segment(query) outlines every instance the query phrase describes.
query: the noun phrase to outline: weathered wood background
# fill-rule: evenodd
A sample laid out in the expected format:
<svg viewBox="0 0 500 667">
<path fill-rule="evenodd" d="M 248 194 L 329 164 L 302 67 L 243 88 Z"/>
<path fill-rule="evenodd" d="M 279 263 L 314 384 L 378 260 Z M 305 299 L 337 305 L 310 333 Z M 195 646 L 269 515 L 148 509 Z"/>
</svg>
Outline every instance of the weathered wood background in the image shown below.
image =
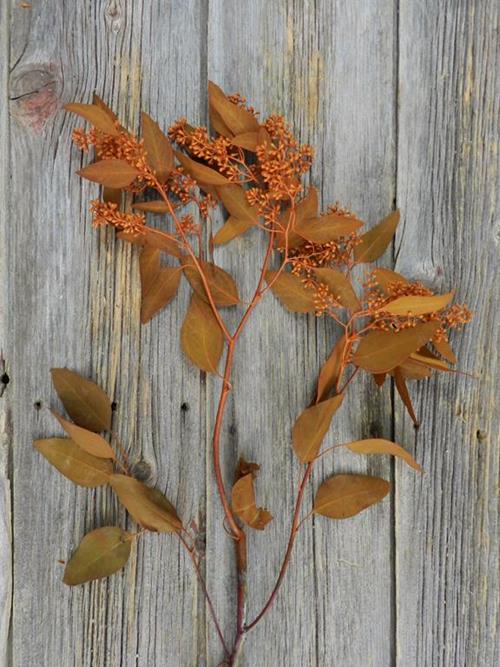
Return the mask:
<svg viewBox="0 0 500 667">
<path fill-rule="evenodd" d="M 285 113 L 302 139 L 318 148 L 313 175 L 325 203 L 339 200 L 373 224 L 396 205 L 402 210 L 402 225 L 386 263 L 441 290 L 458 284 L 458 296 L 477 313 L 472 326 L 453 340 L 465 369 L 479 376 L 443 375 L 411 390 L 424 425 L 417 433 L 389 389 L 380 394 L 371 383 L 359 383 L 335 420 L 330 439 L 342 441 L 377 434 L 403 442 L 425 466 L 426 474 L 419 477 L 399 463 L 338 454 L 334 469 L 368 471 L 393 480 L 392 498 L 347 522 L 312 521 L 303 529 L 286 584 L 274 608 L 245 644 L 243 666 L 491 667 L 500 664 L 496 568 L 498 528 L 495 499 L 498 457 L 495 395 L 499 298 L 494 279 L 500 234 L 497 204 L 499 107 L 498 4 L 495 0 L 98 0 L 11 2 L 0 2 L 0 71 L 4 99 L 0 108 L 1 351 L 5 360 L 0 414 L 0 661 L 16 666 L 215 666 L 221 654 L 189 563 L 173 539 L 151 536 L 141 541 L 124 575 L 73 590 L 61 585 L 62 565 L 87 529 L 123 518 L 110 492 L 75 489 L 32 450 L 31 439 L 58 433 L 47 407 L 56 400 L 50 386 L 49 367 L 68 366 L 98 379 L 116 400 L 116 424 L 137 470 L 171 496 L 181 514 L 207 527 L 206 575 L 226 626 L 232 628 L 231 544 L 223 529 L 212 478 L 209 439 L 219 381 L 203 377 L 178 355 L 178 333 L 186 306 L 187 290 L 152 323 L 140 329 L 136 251 L 89 227 L 88 202 L 97 189 L 74 175 L 82 159 L 69 141 L 76 119 L 60 110 L 66 100 L 89 101 L 96 90 L 133 127 L 142 108 L 165 126 L 181 114 L 205 123 L 207 78 L 245 94 L 263 113 Z M 276 517 L 267 532 L 251 536 L 251 615 L 270 592 L 285 544 L 299 468 L 290 448 L 290 424 L 310 399 L 315 375 L 337 334 L 323 319 L 293 317 L 268 297 L 240 343 L 234 382 L 236 390 L 224 427 L 226 474 L 240 453 L 263 464 L 258 493 Z M 262 249 L 251 235 L 217 251 L 220 263 L 237 273 L 249 294 Z M 311 491 L 334 466 L 327 458 L 315 472 Z"/>
</svg>

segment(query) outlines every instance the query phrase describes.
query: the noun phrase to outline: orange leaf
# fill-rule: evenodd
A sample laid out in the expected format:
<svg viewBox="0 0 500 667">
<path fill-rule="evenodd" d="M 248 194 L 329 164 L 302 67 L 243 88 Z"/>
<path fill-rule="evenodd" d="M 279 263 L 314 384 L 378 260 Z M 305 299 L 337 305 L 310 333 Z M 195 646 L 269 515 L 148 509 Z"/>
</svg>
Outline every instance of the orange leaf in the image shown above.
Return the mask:
<svg viewBox="0 0 500 667">
<path fill-rule="evenodd" d="M 241 220 L 234 217 L 230 216 L 224 224 L 215 235 L 212 242 L 216 245 L 222 245 L 243 234 L 251 228 L 254 224 L 246 220 Z"/>
<path fill-rule="evenodd" d="M 136 168 L 130 165 L 125 160 L 111 159 L 106 159 L 91 164 L 76 173 L 86 179 L 103 185 L 112 188 L 124 188 L 129 186 L 140 173 Z"/>
<path fill-rule="evenodd" d="M 389 482 L 380 478 L 363 475 L 353 475 L 343 474 L 332 476 L 321 485 L 316 496 L 313 509 L 314 513 L 335 519 L 344 519 L 355 515 L 381 500 L 389 493 L 391 486 Z"/>
<path fill-rule="evenodd" d="M 304 238 L 297 234 L 294 230 L 296 226 L 301 224 L 304 220 L 308 220 L 317 217 L 318 213 L 318 194 L 316 188 L 310 187 L 306 196 L 296 204 L 294 212 L 294 219 L 292 219 L 288 234 L 288 248 L 295 248 L 305 243 Z M 285 228 L 289 225 L 292 214 L 292 210 L 289 206 L 281 216 L 279 220 L 281 227 Z M 277 231 L 275 237 L 275 247 L 285 247 L 285 231 Z"/>
<path fill-rule="evenodd" d="M 418 427 L 418 422 L 413 406 L 406 382 L 405 378 L 402 371 L 398 366 L 394 370 L 394 375 L 396 388 L 414 424 Z"/>
<path fill-rule="evenodd" d="M 231 137 L 231 143 L 235 145 L 251 152 L 256 152 L 257 147 L 260 143 L 259 138 L 259 132 L 246 132 L 233 137 Z"/>
<path fill-rule="evenodd" d="M 76 114 L 88 121 L 93 126 L 97 129 L 107 134 L 115 136 L 119 134 L 119 131 L 116 126 L 115 123 L 108 113 L 98 105 L 93 104 L 69 103 L 63 106 L 68 111 Z"/>
<path fill-rule="evenodd" d="M 398 444 L 384 439 L 367 439 L 363 440 L 355 441 L 344 446 L 352 451 L 359 454 L 388 454 L 399 458 L 403 460 L 411 467 L 420 472 L 422 472 L 422 468 L 406 450 Z"/>
<path fill-rule="evenodd" d="M 159 490 L 149 487 L 132 477 L 115 473 L 110 479 L 110 484 L 117 495 L 120 502 L 127 510 L 135 521 L 150 531 L 165 532 L 175 532 L 182 528 L 182 524 L 173 506 Z"/>
<path fill-rule="evenodd" d="M 433 355 L 427 350 L 424 347 L 423 350 L 410 354 L 409 360 L 422 365 L 429 367 L 429 368 L 445 372 L 450 371 L 450 369 L 446 362 L 438 358 Z"/>
<path fill-rule="evenodd" d="M 184 352 L 195 365 L 206 372 L 217 373 L 217 368 L 222 354 L 224 341 L 223 333 L 211 308 L 203 299 L 194 294 L 181 329 L 181 345 Z"/>
<path fill-rule="evenodd" d="M 220 87 L 210 81 L 208 85 L 209 109 L 212 123 L 215 128 L 214 119 L 214 111 L 216 123 L 219 118 L 228 130 L 234 135 L 245 134 L 249 132 L 257 132 L 259 129 L 259 124 L 255 116 L 245 109 L 229 100 Z M 223 132 L 224 136 L 229 136 Z"/>
<path fill-rule="evenodd" d="M 111 459 L 115 459 L 115 455 L 113 450 L 108 443 L 103 437 L 96 433 L 83 428 L 65 419 L 59 414 L 52 410 L 52 413 L 70 438 L 81 448 L 88 453 L 99 458 Z"/>
<path fill-rule="evenodd" d="M 402 275 L 396 272 L 386 268 L 376 268 L 373 272 L 374 277 L 378 284 L 378 285 L 384 293 L 388 294 L 388 288 L 391 283 L 398 283 L 409 284 L 409 281 Z"/>
<path fill-rule="evenodd" d="M 90 455 L 68 438 L 47 438 L 33 441 L 34 446 L 58 471 L 77 485 L 92 488 L 104 485 L 108 483 L 113 472 L 113 465 L 111 461 Z"/>
<path fill-rule="evenodd" d="M 302 463 L 307 463 L 313 460 L 317 455 L 319 451 L 323 440 L 330 426 L 333 416 L 343 402 L 344 394 L 338 394 L 332 398 L 308 408 L 298 417 L 293 428 L 292 438 L 295 452 Z"/>
<path fill-rule="evenodd" d="M 402 296 L 387 304 L 380 308 L 380 310 L 395 315 L 400 315 L 405 316 L 410 312 L 414 315 L 421 315 L 436 312 L 446 307 L 453 297 L 453 292 L 441 295 L 427 296 Z"/>
<path fill-rule="evenodd" d="M 245 195 L 245 191 L 240 185 L 234 184 L 216 187 L 217 193 L 224 206 L 230 215 L 240 220 L 248 221 L 251 225 L 258 223 L 258 212 L 256 208 L 250 205 Z"/>
<path fill-rule="evenodd" d="M 151 201 L 135 203 L 132 206 L 132 208 L 141 211 L 162 214 L 169 212 L 169 208 L 165 201 L 161 200 L 154 200 L 156 201 Z"/>
<path fill-rule="evenodd" d="M 223 307 L 236 305 L 240 302 L 237 287 L 231 275 L 211 262 L 199 261 L 201 268 L 206 279 L 215 304 L 219 307 Z M 198 269 L 194 263 L 192 256 L 184 255 L 180 261 L 184 268 L 184 272 L 195 293 L 208 303 L 208 299 L 205 288 Z"/>
<path fill-rule="evenodd" d="M 318 403 L 324 400 L 336 385 L 338 380 L 342 362 L 342 358 L 344 353 L 346 339 L 343 335 L 337 342 L 333 348 L 328 358 L 322 367 L 318 377 L 317 398 Z M 345 354 L 347 355 L 348 351 L 346 349 Z"/>
<path fill-rule="evenodd" d="M 392 240 L 394 236 L 400 217 L 398 209 L 390 214 L 377 225 L 361 236 L 361 243 L 354 248 L 354 258 L 357 263 L 372 262 L 379 258 L 384 252 Z"/>
<path fill-rule="evenodd" d="M 181 256 L 179 245 L 176 240 L 168 237 L 159 230 L 149 227 L 147 227 L 144 234 L 136 234 L 124 231 L 119 232 L 117 235 L 118 239 L 140 246 L 146 246 L 160 250 L 178 258 Z"/>
<path fill-rule="evenodd" d="M 318 268 L 313 270 L 321 282 L 327 285 L 332 294 L 341 305 L 353 311 L 357 311 L 361 310 L 361 305 L 349 279 L 342 273 L 336 269 L 328 268 Z"/>
<path fill-rule="evenodd" d="M 302 220 L 295 226 L 294 231 L 301 236 L 311 242 L 320 244 L 329 242 L 350 234 L 354 232 L 364 224 L 361 221 L 355 218 L 335 213 L 331 213 L 315 218 Z"/>
<path fill-rule="evenodd" d="M 150 167 L 155 171 L 157 178 L 160 183 L 164 183 L 174 168 L 174 153 L 168 137 L 164 134 L 157 123 L 146 113 L 142 112 L 141 117 L 144 143 L 144 147 L 147 155 L 147 161 Z"/>
<path fill-rule="evenodd" d="M 52 380 L 57 393 L 71 419 L 79 426 L 92 431 L 97 432 L 110 430 L 112 413 L 110 400 L 104 391 L 95 383 L 66 368 L 53 368 L 51 372 Z"/>
<path fill-rule="evenodd" d="M 244 523 L 257 530 L 263 530 L 268 523 L 272 520 L 272 515 L 265 509 L 256 506 L 253 475 L 251 472 L 242 477 L 233 485 L 232 492 L 232 502 L 233 510 Z"/>
<path fill-rule="evenodd" d="M 437 352 L 445 359 L 452 364 L 457 364 L 457 358 L 450 345 L 446 340 L 437 340 L 433 339 L 432 343 Z"/>
<path fill-rule="evenodd" d="M 213 169 L 193 160 L 179 151 L 175 151 L 175 155 L 184 169 L 190 176 L 196 180 L 199 185 L 204 186 L 217 186 L 229 184 L 229 182 L 227 178 Z"/>
<path fill-rule="evenodd" d="M 379 373 L 388 372 L 406 360 L 409 356 L 432 338 L 440 325 L 438 322 L 427 322 L 418 324 L 414 327 L 403 330 L 397 333 L 385 331 L 371 331 L 363 337 L 351 361 L 356 365 L 372 373 Z"/>
<path fill-rule="evenodd" d="M 305 286 L 302 278 L 288 272 L 282 272 L 276 280 L 275 277 L 278 272 L 267 271 L 265 278 L 267 283 L 271 285 L 270 289 L 286 308 L 293 312 L 309 313 L 315 312 L 315 306 L 314 291 Z"/>
<path fill-rule="evenodd" d="M 182 268 L 162 268 L 160 264 L 160 251 L 153 248 L 144 248 L 141 253 L 140 258 L 141 294 L 142 292 L 141 315 L 141 323 L 145 324 L 174 298 L 177 292 L 180 280 Z"/>
</svg>

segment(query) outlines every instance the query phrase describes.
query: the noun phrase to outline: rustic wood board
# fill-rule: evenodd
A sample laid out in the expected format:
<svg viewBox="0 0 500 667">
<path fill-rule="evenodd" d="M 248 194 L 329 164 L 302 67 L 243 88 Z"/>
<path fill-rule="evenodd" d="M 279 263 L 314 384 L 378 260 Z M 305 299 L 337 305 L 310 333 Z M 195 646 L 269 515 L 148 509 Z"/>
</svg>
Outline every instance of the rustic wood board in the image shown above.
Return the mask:
<svg viewBox="0 0 500 667">
<path fill-rule="evenodd" d="M 274 608 L 246 643 L 241 665 L 416 667 L 490 665 L 499 663 L 494 566 L 498 544 L 494 489 L 498 473 L 497 421 L 494 414 L 497 294 L 491 292 L 498 252 L 497 220 L 499 100 L 496 2 L 451 2 L 288 0 L 239 0 L 67 3 L 51 0 L 23 9 L 18 2 L 0 4 L 0 78 L 11 105 L 1 104 L 0 267 L 0 343 L 10 380 L 0 404 L 0 564 L 9 563 L 13 533 L 13 601 L 10 605 L 10 567 L 2 567 L 0 578 L 0 660 L 14 666 L 216 665 L 221 653 L 189 563 L 174 541 L 151 536 L 141 541 L 125 574 L 73 591 L 61 586 L 61 565 L 87 529 L 123 518 L 110 493 L 75 490 L 33 453 L 30 439 L 57 433 L 46 406 L 57 405 L 50 387 L 48 368 L 64 364 L 99 379 L 116 401 L 115 427 L 137 471 L 171 495 L 181 514 L 207 528 L 206 575 L 227 632 L 233 627 L 232 544 L 224 531 L 211 470 L 210 433 L 220 382 L 203 377 L 170 349 L 176 347 L 188 291 L 150 324 L 140 329 L 136 251 L 89 227 L 88 202 L 97 190 L 74 176 L 82 158 L 69 144 L 75 120 L 60 110 L 63 102 L 99 93 L 133 127 L 142 107 L 165 127 L 180 114 L 204 122 L 207 77 L 229 90 L 241 90 L 263 113 L 285 113 L 302 139 L 316 145 L 318 161 L 313 171 L 324 205 L 337 199 L 373 224 L 398 202 L 403 220 L 394 251 L 397 268 L 440 289 L 454 284 L 478 315 L 467 336 L 456 338 L 466 369 L 479 375 L 479 381 L 456 375 L 442 376 L 412 391 L 424 426 L 416 433 L 388 388 L 381 393 L 369 382 L 359 382 L 328 436 L 333 441 L 392 434 L 422 461 L 427 473 L 421 478 L 387 461 L 340 455 L 319 465 L 310 490 L 334 469 L 377 473 L 395 482 L 395 494 L 356 520 L 334 524 L 320 520 L 304 525 L 287 581 Z M 299 469 L 290 449 L 289 431 L 296 414 L 311 400 L 314 376 L 338 333 L 323 321 L 288 315 L 268 296 L 240 342 L 234 376 L 235 391 L 224 426 L 224 469 L 228 481 L 239 454 L 262 464 L 258 497 L 276 516 L 268 531 L 250 537 L 250 617 L 257 612 L 272 586 L 284 548 Z M 245 297 L 251 293 L 263 247 L 246 237 L 217 252 L 217 259 L 241 278 Z M 4 631 L 10 613 L 10 638 Z"/>
</svg>

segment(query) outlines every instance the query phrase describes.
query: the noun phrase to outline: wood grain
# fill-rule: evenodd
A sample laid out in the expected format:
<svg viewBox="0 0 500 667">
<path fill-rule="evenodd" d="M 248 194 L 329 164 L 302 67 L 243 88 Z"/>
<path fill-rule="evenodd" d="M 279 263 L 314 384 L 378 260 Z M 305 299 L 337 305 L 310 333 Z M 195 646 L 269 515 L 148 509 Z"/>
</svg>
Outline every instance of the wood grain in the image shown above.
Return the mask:
<svg viewBox="0 0 500 667">
<path fill-rule="evenodd" d="M 393 496 L 353 520 L 333 523 L 319 516 L 303 526 L 287 579 L 272 611 L 247 639 L 240 665 L 419 667 L 489 667 L 500 662 L 497 636 L 498 596 L 494 593 L 499 531 L 494 488 L 498 473 L 498 418 L 495 411 L 498 294 L 491 290 L 498 261 L 498 8 L 493 0 L 474 2 L 282 0 L 187 0 L 183 2 L 116 0 L 76 3 L 48 0 L 23 10 L 20 3 L 0 3 L 0 80 L 9 104 L 0 105 L 0 343 L 10 381 L 0 399 L 0 664 L 82 666 L 217 666 L 223 656 L 188 560 L 172 537 L 147 536 L 138 546 L 125 573 L 76 590 L 62 586 L 62 565 L 87 529 L 124 519 L 111 492 L 78 490 L 54 472 L 31 448 L 31 439 L 60 433 L 46 407 L 57 405 L 48 374 L 51 366 L 67 366 L 97 379 L 115 400 L 114 427 L 138 475 L 164 490 L 186 521 L 195 520 L 206 533 L 205 576 L 227 633 L 234 631 L 232 545 L 224 530 L 213 478 L 210 437 L 221 382 L 196 371 L 176 352 L 188 295 L 186 285 L 165 312 L 140 328 L 137 251 L 89 227 L 88 203 L 98 189 L 74 176 L 82 157 L 70 144 L 70 131 L 80 123 L 60 110 L 67 100 L 90 101 L 95 90 L 135 129 L 142 108 L 166 127 L 180 115 L 206 123 L 206 85 L 209 77 L 229 91 L 241 90 L 263 114 L 284 113 L 299 136 L 318 150 L 311 180 L 320 186 L 322 205 L 338 200 L 372 225 L 399 203 L 403 218 L 393 254 L 388 250 L 383 263 L 446 291 L 454 284 L 477 314 L 469 331 L 454 338 L 464 369 L 479 376 L 442 375 L 410 390 L 424 425 L 416 434 L 398 402 L 393 412 L 390 388 L 380 392 L 371 381 L 358 381 L 334 422 L 327 442 L 394 436 L 425 466 L 423 478 L 381 457 L 361 458 L 347 452 L 326 458 L 317 467 L 307 494 L 306 509 L 318 484 L 333 471 L 377 474 L 396 483 Z M 239 342 L 233 380 L 234 388 L 223 429 L 224 475 L 229 484 L 239 455 L 262 464 L 256 499 L 275 515 L 266 532 L 250 534 L 249 619 L 257 613 L 272 588 L 284 550 L 300 468 L 290 446 L 290 432 L 296 416 L 312 399 L 315 375 L 339 334 L 323 320 L 287 313 L 268 294 Z M 265 241 L 253 232 L 216 251 L 216 261 L 239 278 L 245 299 L 253 292 Z M 11 532 L 13 536 L 13 598 L 9 640 L 6 631 L 10 612 Z M 224 310 L 230 328 L 234 328 L 242 308 Z"/>
</svg>

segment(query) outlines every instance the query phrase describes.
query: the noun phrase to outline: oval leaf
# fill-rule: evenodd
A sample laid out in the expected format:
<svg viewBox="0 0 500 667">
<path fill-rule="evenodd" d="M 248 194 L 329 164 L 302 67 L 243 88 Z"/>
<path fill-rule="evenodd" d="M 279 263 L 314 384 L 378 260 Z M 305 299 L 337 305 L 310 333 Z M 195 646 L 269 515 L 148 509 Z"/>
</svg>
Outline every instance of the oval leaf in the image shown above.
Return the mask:
<svg viewBox="0 0 500 667">
<path fill-rule="evenodd" d="M 103 437 L 96 433 L 83 428 L 65 419 L 53 410 L 52 413 L 70 438 L 82 449 L 88 453 L 99 458 L 111 459 L 115 459 L 115 455 L 113 450 L 107 441 Z"/>
<path fill-rule="evenodd" d="M 353 217 L 335 213 L 331 213 L 312 219 L 305 219 L 296 224 L 294 229 L 296 233 L 305 239 L 313 243 L 324 244 L 350 234 L 356 231 L 364 224 L 361 221 Z"/>
<path fill-rule="evenodd" d="M 58 471 L 77 485 L 91 488 L 108 484 L 113 471 L 113 466 L 111 461 L 96 457 L 89 454 L 68 438 L 48 438 L 34 441 L 34 446 Z"/>
<path fill-rule="evenodd" d="M 337 342 L 333 348 L 327 360 L 322 367 L 318 377 L 317 396 L 317 404 L 326 398 L 332 389 L 336 387 L 339 377 L 346 340 L 345 336 L 342 336 Z M 349 350 L 345 350 L 346 357 Z"/>
<path fill-rule="evenodd" d="M 193 160 L 179 151 L 175 151 L 175 155 L 182 166 L 189 175 L 196 180 L 197 183 L 203 186 L 217 186 L 229 184 L 229 180 L 224 176 L 213 169 Z"/>
<path fill-rule="evenodd" d="M 246 220 L 240 220 L 230 216 L 224 224 L 215 235 L 212 242 L 216 245 L 222 245 L 243 234 L 253 226 L 253 223 Z"/>
<path fill-rule="evenodd" d="M 113 119 L 105 110 L 94 104 L 69 103 L 63 106 L 68 111 L 76 114 L 88 121 L 92 126 L 105 133 L 115 136 L 119 134 L 119 130 L 117 128 Z"/>
<path fill-rule="evenodd" d="M 134 203 L 132 206 L 133 209 L 148 212 L 156 213 L 161 214 L 168 213 L 170 209 L 164 200 L 156 200 L 152 201 Z"/>
<path fill-rule="evenodd" d="M 402 275 L 396 272 L 386 268 L 377 268 L 373 270 L 373 275 L 378 285 L 385 294 L 389 294 L 388 289 L 390 285 L 396 283 L 409 284 L 410 281 L 408 280 Z"/>
<path fill-rule="evenodd" d="M 224 339 L 223 333 L 215 316 L 210 306 L 194 293 L 181 330 L 181 345 L 185 354 L 197 367 L 206 372 L 217 373 L 217 368 L 223 351 Z"/>
<path fill-rule="evenodd" d="M 120 501 L 137 523 L 149 530 L 160 532 L 174 532 L 182 528 L 182 524 L 174 508 L 164 495 L 159 490 L 149 487 L 132 477 L 119 474 L 111 475 L 110 482 Z"/>
<path fill-rule="evenodd" d="M 292 435 L 294 451 L 302 463 L 307 463 L 315 459 L 320 449 L 323 440 L 330 426 L 333 416 L 342 403 L 344 396 L 342 393 L 327 400 L 306 409 L 295 422 Z"/>
<path fill-rule="evenodd" d="M 384 439 L 367 439 L 363 440 L 355 441 L 346 445 L 347 448 L 356 453 L 361 454 L 388 454 L 399 458 L 403 460 L 411 467 L 420 472 L 422 472 L 422 468 L 406 450 L 398 444 Z"/>
<path fill-rule="evenodd" d="M 384 331 L 372 331 L 363 337 L 353 357 L 352 361 L 355 365 L 373 373 L 383 373 L 391 370 L 406 360 L 409 356 L 432 338 L 440 325 L 438 322 L 427 322 L 418 324 L 414 327 L 403 330 L 397 333 Z"/>
<path fill-rule="evenodd" d="M 394 237 L 395 232 L 400 219 L 400 214 L 398 210 L 390 214 L 377 225 L 361 236 L 361 243 L 354 248 L 354 259 L 357 263 L 372 262 L 379 258 L 384 252 Z"/>
<path fill-rule="evenodd" d="M 141 113 L 144 146 L 147 156 L 147 161 L 150 167 L 155 171 L 157 178 L 160 183 L 164 183 L 174 168 L 174 153 L 168 138 L 159 127 L 158 123 L 151 118 L 146 112 Z"/>
<path fill-rule="evenodd" d="M 446 307 L 450 302 L 453 297 L 453 292 L 441 295 L 425 296 L 402 296 L 387 304 L 380 308 L 381 311 L 396 315 L 406 316 L 410 313 L 413 315 L 422 315 L 436 312 Z"/>
<path fill-rule="evenodd" d="M 307 288 L 304 284 L 302 278 L 288 272 L 282 272 L 276 280 L 275 277 L 278 272 L 268 271 L 265 276 L 267 283 L 271 285 L 270 289 L 285 307 L 292 312 L 310 313 L 315 312 L 315 294 L 313 290 Z"/>
<path fill-rule="evenodd" d="M 105 159 L 91 164 L 76 173 L 89 180 L 111 188 L 125 188 L 132 184 L 132 183 L 140 173 L 137 169 L 129 164 L 125 160 L 113 159 Z"/>
<path fill-rule="evenodd" d="M 245 191 L 240 185 L 234 184 L 222 186 L 216 188 L 217 193 L 224 206 L 230 215 L 242 221 L 246 221 L 252 225 L 258 223 L 258 213 L 256 209 L 250 205 L 245 195 Z"/>
<path fill-rule="evenodd" d="M 77 425 L 89 430 L 97 432 L 110 430 L 112 413 L 110 399 L 102 389 L 95 383 L 66 368 L 53 368 L 51 372 L 52 380 L 56 391 L 70 417 Z"/>
<path fill-rule="evenodd" d="M 256 152 L 258 146 L 260 142 L 259 139 L 259 132 L 246 132 L 233 137 L 231 137 L 231 143 L 239 147 L 252 152 Z"/>
<path fill-rule="evenodd" d="M 209 106 L 211 121 L 215 128 L 219 119 L 220 119 L 233 135 L 244 134 L 250 132 L 258 132 L 259 128 L 259 124 L 254 115 L 245 109 L 229 100 L 220 87 L 209 80 L 208 88 Z M 214 111 L 215 113 L 215 124 L 214 121 Z M 226 136 L 225 132 L 221 132 Z"/>
<path fill-rule="evenodd" d="M 199 261 L 200 266 L 208 283 L 215 305 L 219 307 L 224 307 L 236 305 L 240 302 L 237 287 L 235 282 L 231 275 L 211 262 Z M 198 269 L 190 256 L 182 256 L 181 261 L 186 277 L 196 294 L 208 303 L 208 299 L 205 288 Z"/>
<path fill-rule="evenodd" d="M 63 581 L 67 585 L 72 586 L 109 576 L 124 567 L 130 557 L 132 535 L 118 527 L 107 526 L 95 530 L 86 535 L 82 540 L 66 566 Z"/>
<path fill-rule="evenodd" d="M 244 523 L 257 530 L 263 530 L 272 519 L 272 515 L 265 509 L 256 506 L 253 475 L 251 472 L 241 477 L 233 486 L 232 491 L 232 502 L 233 510 Z"/>
<path fill-rule="evenodd" d="M 344 474 L 333 476 L 326 480 L 319 489 L 316 495 L 313 509 L 314 513 L 335 519 L 344 519 L 355 515 L 381 500 L 389 493 L 391 486 L 389 482 L 380 478 L 363 475 L 353 475 Z"/>
<path fill-rule="evenodd" d="M 146 323 L 175 297 L 179 285 L 182 269 L 180 268 L 161 268 L 160 263 L 160 251 L 152 248 L 144 248 L 141 253 L 140 258 L 141 293 L 142 293 L 141 312 L 141 323 Z"/>
<path fill-rule="evenodd" d="M 353 311 L 360 311 L 361 305 L 349 279 L 342 273 L 336 269 L 328 268 L 318 268 L 313 270 L 320 281 L 327 285 L 333 295 L 342 306 Z"/>
</svg>

